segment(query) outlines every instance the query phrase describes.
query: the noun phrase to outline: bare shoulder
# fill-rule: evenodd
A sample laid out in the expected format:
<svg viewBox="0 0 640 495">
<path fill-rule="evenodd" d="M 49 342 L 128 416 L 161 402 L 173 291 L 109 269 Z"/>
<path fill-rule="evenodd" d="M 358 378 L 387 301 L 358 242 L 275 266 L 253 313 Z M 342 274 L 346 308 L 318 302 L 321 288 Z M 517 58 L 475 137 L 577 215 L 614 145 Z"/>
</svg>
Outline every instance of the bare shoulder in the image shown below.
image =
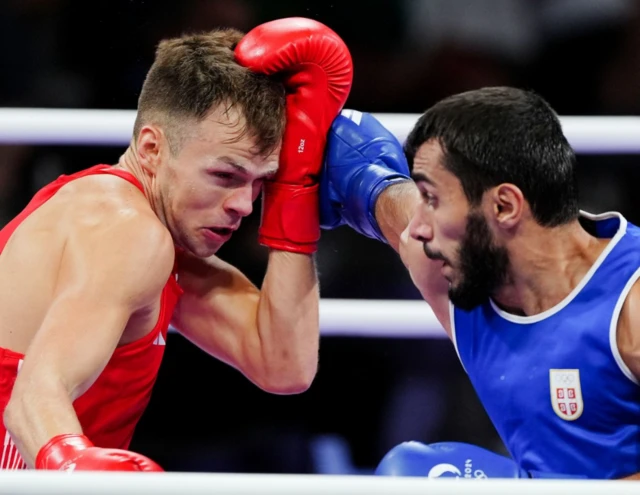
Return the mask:
<svg viewBox="0 0 640 495">
<path fill-rule="evenodd" d="M 132 241 L 147 240 L 143 247 L 150 249 L 157 247 L 163 250 L 170 246 L 173 252 L 172 241 L 169 232 L 155 214 L 143 193 L 135 186 L 119 177 L 107 175 L 85 177 L 72 182 L 62 188 L 57 195 L 60 207 L 66 209 L 64 217 L 70 221 L 64 223 L 73 230 L 95 231 L 108 236 L 112 231 L 131 236 L 127 238 L 115 239 L 130 245 Z"/>
<path fill-rule="evenodd" d="M 152 298 L 166 282 L 174 265 L 175 249 L 171 235 L 155 214 L 143 194 L 132 184 L 118 177 L 106 175 L 79 179 L 65 186 L 58 192 L 52 213 L 61 215 L 60 225 L 65 244 L 65 258 L 69 258 L 69 264 L 76 267 L 80 263 L 90 264 L 94 273 L 100 274 L 121 283 L 130 282 Z"/>
<path fill-rule="evenodd" d="M 640 380 L 640 280 L 637 280 L 631 288 L 622 307 L 618 320 L 616 337 L 618 349 L 621 357 L 625 364 L 638 380 Z"/>
<path fill-rule="evenodd" d="M 142 213 L 146 211 L 153 214 L 149 204 L 144 195 L 136 186 L 120 177 L 109 174 L 102 175 L 91 175 L 74 180 L 64 185 L 49 202 L 60 208 L 69 208 L 68 214 L 72 216 L 85 217 L 100 213 L 104 208 L 111 210 L 116 209 L 122 209 L 123 213 L 136 211 Z"/>
</svg>

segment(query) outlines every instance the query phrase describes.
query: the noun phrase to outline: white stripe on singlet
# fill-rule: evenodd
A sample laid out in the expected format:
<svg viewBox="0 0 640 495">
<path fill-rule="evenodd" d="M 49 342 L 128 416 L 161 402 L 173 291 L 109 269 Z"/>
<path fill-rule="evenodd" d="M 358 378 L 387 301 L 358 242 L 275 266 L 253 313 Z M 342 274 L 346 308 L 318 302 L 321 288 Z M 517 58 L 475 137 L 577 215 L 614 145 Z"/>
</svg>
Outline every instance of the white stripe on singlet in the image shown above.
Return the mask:
<svg viewBox="0 0 640 495">
<path fill-rule="evenodd" d="M 0 459 L 0 470 L 11 470 L 26 469 L 26 464 L 23 460 L 19 452 L 8 431 L 6 431 L 3 446 L 2 456 Z M 19 371 L 22 365 L 23 361 L 21 358 L 18 363 L 17 370 Z"/>
<path fill-rule="evenodd" d="M 8 450 L 8 445 L 11 440 L 8 430 L 5 435 L 4 441 L 3 443 L 2 456 L 0 459 L 0 469 L 5 469 L 5 460 Z"/>
<path fill-rule="evenodd" d="M 11 438 L 8 430 L 5 434 L 3 445 L 3 452 L 0 461 L 0 470 L 11 470 L 26 469 L 26 465 L 21 457 L 15 444 Z"/>
</svg>

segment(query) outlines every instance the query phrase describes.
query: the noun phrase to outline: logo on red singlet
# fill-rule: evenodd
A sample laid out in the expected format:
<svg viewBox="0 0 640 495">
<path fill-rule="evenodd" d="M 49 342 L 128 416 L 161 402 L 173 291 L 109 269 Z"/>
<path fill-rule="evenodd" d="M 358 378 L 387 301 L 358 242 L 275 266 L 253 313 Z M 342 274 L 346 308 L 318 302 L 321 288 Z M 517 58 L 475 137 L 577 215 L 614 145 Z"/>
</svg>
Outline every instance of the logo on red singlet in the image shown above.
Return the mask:
<svg viewBox="0 0 640 495">
<path fill-rule="evenodd" d="M 550 385 L 550 391 L 552 406 L 555 413 L 562 419 L 568 421 L 572 421 L 578 419 L 583 412 L 584 406 L 581 390 L 580 378 L 578 369 L 549 369 Z"/>
</svg>

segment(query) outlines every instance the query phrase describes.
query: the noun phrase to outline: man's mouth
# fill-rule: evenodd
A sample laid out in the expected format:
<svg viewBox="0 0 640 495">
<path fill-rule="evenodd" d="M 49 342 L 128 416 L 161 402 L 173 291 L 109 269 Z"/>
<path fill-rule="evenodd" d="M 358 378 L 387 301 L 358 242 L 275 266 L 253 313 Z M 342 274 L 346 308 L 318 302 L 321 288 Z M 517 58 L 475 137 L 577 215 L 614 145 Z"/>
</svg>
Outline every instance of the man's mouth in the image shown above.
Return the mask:
<svg viewBox="0 0 640 495">
<path fill-rule="evenodd" d="M 441 261 L 445 263 L 447 263 L 447 261 L 443 255 L 442 254 L 431 251 L 427 245 L 426 241 L 424 244 L 423 242 L 423 250 L 426 256 L 430 259 L 436 261 Z"/>
<path fill-rule="evenodd" d="M 232 234 L 233 233 L 235 229 L 230 228 L 226 227 L 210 227 L 207 229 L 217 234 L 223 236 L 227 236 Z"/>
</svg>

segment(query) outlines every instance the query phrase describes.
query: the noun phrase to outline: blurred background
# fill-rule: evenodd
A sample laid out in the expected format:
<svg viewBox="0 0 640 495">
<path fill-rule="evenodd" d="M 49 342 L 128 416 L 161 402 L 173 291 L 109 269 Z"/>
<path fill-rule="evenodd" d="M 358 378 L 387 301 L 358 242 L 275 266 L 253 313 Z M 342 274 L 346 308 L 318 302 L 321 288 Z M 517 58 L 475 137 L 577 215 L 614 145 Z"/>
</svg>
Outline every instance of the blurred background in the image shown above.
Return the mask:
<svg viewBox="0 0 640 495">
<path fill-rule="evenodd" d="M 346 107 L 364 111 L 418 113 L 446 95 L 484 86 L 509 85 L 536 90 L 562 115 L 640 115 L 640 2 L 636 0 L 307 0 L 1 0 L 0 5 L 0 107 L 135 109 L 141 83 L 152 61 L 156 43 L 164 37 L 219 27 L 233 27 L 246 31 L 260 23 L 287 16 L 311 17 L 333 28 L 349 45 L 355 65 L 354 85 Z M 460 366 L 450 342 L 440 339 L 417 339 L 322 337 L 318 377 L 308 392 L 295 396 L 275 396 L 262 392 L 234 370 L 208 356 L 176 334 L 171 334 L 153 398 L 130 447 L 153 458 L 168 470 L 282 473 L 369 473 L 388 449 L 403 440 L 471 442 L 499 452 L 504 449 Z M 323 298 L 421 299 L 392 249 L 343 228 L 323 234 L 317 259 Z M 98 163 L 115 163 L 125 147 L 1 145 L 0 150 L 0 226 L 21 210 L 38 188 L 64 173 L 71 173 Z M 635 192 L 640 178 L 640 156 L 578 156 L 582 208 L 594 212 L 620 210 L 631 222 L 640 223 L 640 195 Z M 257 210 L 219 254 L 240 268 L 259 286 L 265 269 L 266 251 L 256 243 Z"/>
</svg>

